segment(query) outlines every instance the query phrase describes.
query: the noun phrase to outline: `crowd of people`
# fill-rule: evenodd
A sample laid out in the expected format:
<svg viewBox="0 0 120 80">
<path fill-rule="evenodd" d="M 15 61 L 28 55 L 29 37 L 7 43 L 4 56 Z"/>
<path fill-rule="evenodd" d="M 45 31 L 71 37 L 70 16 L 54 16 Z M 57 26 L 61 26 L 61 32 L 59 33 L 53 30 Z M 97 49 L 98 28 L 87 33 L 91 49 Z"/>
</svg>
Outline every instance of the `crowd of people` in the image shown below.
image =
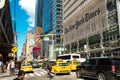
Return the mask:
<svg viewBox="0 0 120 80">
<path fill-rule="evenodd" d="M 14 75 L 15 71 L 15 61 L 14 60 L 10 60 L 8 63 L 7 61 L 5 65 L 1 59 L 0 61 L 0 73 L 4 73 L 6 70 L 8 74 Z"/>
<path fill-rule="evenodd" d="M 15 64 L 17 63 L 13 60 L 11 60 L 5 63 L 1 60 L 0 61 L 0 73 L 8 72 L 6 73 L 10 75 L 15 75 L 15 68 L 19 69 L 19 64 Z M 17 78 L 13 79 L 16 80 L 23 80 L 25 75 L 25 72 L 23 70 L 19 70 Z"/>
</svg>

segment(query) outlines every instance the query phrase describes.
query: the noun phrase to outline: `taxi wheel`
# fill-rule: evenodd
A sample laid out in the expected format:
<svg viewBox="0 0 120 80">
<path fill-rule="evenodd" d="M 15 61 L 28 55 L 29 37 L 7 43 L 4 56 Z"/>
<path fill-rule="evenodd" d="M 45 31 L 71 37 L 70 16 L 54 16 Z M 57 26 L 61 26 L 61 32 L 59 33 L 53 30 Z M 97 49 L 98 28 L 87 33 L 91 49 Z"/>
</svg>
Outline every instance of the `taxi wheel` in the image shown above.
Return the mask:
<svg viewBox="0 0 120 80">
<path fill-rule="evenodd" d="M 79 70 L 77 71 L 76 72 L 76 76 L 77 78 L 81 78 L 82 76 L 81 72 Z"/>
<path fill-rule="evenodd" d="M 67 73 L 67 75 L 70 75 L 70 73 Z"/>
<path fill-rule="evenodd" d="M 54 71 L 54 74 L 57 75 L 56 71 Z"/>
<path fill-rule="evenodd" d="M 55 71 L 54 69 L 54 74 L 57 75 L 56 69 Z"/>
</svg>

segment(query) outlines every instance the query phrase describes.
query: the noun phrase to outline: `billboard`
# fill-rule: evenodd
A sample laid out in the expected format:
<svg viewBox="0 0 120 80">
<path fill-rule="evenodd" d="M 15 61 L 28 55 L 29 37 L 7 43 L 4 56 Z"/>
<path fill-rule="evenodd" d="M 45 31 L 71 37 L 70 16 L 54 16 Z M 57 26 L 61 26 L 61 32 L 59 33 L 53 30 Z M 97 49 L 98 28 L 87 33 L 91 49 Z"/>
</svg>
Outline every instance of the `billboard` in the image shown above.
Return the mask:
<svg viewBox="0 0 120 80">
<path fill-rule="evenodd" d="M 33 50 L 33 56 L 34 58 L 38 58 L 40 56 L 41 48 L 39 47 L 34 47 Z"/>
</svg>

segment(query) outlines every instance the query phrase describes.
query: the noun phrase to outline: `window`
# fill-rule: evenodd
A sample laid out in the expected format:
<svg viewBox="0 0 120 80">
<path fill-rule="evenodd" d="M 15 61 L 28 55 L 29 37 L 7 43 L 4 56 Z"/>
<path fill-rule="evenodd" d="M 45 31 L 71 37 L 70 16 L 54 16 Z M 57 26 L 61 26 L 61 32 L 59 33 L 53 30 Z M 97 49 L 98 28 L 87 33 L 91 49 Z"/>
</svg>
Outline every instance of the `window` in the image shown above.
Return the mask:
<svg viewBox="0 0 120 80">
<path fill-rule="evenodd" d="M 90 59 L 90 65 L 96 65 L 96 60 L 92 59 L 91 61 Z"/>
<path fill-rule="evenodd" d="M 58 59 L 70 59 L 71 56 L 69 55 L 65 55 L 67 56 L 59 56 Z"/>
<path fill-rule="evenodd" d="M 82 65 L 89 66 L 90 64 L 90 60 L 88 60 Z"/>
<path fill-rule="evenodd" d="M 115 59 L 112 61 L 114 65 L 120 65 L 120 59 Z"/>
<path fill-rule="evenodd" d="M 111 65 L 111 63 L 110 59 L 99 59 L 98 64 L 101 65 Z"/>
<path fill-rule="evenodd" d="M 67 64 L 65 63 L 60 63 L 59 66 L 67 66 Z"/>
<path fill-rule="evenodd" d="M 73 58 L 79 58 L 79 56 L 73 56 Z"/>
</svg>

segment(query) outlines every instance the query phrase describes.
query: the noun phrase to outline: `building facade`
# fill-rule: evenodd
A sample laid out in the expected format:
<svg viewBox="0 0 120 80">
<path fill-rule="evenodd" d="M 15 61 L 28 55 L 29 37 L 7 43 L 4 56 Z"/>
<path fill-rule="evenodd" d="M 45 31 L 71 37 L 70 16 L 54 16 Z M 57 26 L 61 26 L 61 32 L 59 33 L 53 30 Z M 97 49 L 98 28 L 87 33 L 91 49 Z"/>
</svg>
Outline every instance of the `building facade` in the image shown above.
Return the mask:
<svg viewBox="0 0 120 80">
<path fill-rule="evenodd" d="M 63 9 L 62 4 L 62 0 L 50 0 L 51 2 L 51 20 L 50 18 L 51 24 L 51 29 L 52 27 L 51 31 L 53 35 L 54 33 L 54 55 L 55 53 L 54 57 L 56 58 L 57 55 L 61 54 L 62 49 L 61 51 L 62 47 L 63 49 L 62 41 L 61 36 L 62 38 L 63 30 L 63 17 L 62 13 Z"/>
<path fill-rule="evenodd" d="M 34 46 L 35 48 L 34 37 L 35 37 L 32 31 L 28 31 L 26 38 L 26 48 L 25 52 L 26 50 L 25 54 L 26 60 L 32 60 L 33 58 L 33 53 L 34 55 L 33 50 Z"/>
<path fill-rule="evenodd" d="M 43 6 L 43 1 L 41 0 L 37 0 L 36 3 L 36 14 L 35 19 L 36 19 L 35 23 L 36 21 L 35 26 L 35 37 L 36 35 L 35 40 L 37 48 L 38 47 L 40 47 L 40 40 L 41 42 L 40 36 L 42 32 L 42 17 L 43 11 L 42 13 L 43 8 L 42 10 Z"/>
<path fill-rule="evenodd" d="M 63 42 L 64 46 L 68 49 L 64 52 L 67 53 L 79 53 L 82 55 L 80 56 L 86 57 L 86 56 L 91 57 L 110 56 L 118 56 L 120 53 L 119 48 L 120 50 L 120 32 L 119 19 L 120 17 L 118 17 L 120 12 L 120 7 L 117 5 L 120 5 L 120 1 L 118 0 L 63 0 L 63 4 L 64 24 L 64 40 Z"/>
<path fill-rule="evenodd" d="M 37 4 L 36 9 L 36 47 L 40 47 L 41 48 L 40 53 L 40 59 L 43 59 L 43 57 L 47 58 L 48 56 L 48 52 L 49 50 L 45 47 L 47 47 L 49 46 L 45 44 L 48 43 L 44 41 L 44 35 L 45 35 L 49 32 L 50 28 L 50 0 L 37 0 L 36 6 Z"/>
<path fill-rule="evenodd" d="M 42 21 L 41 25 L 42 23 L 42 34 L 41 32 L 42 36 L 41 35 L 42 39 L 40 42 L 41 42 L 41 53 L 43 53 L 43 55 L 45 58 L 52 59 L 56 59 L 56 55 L 60 54 L 59 53 L 59 52 L 58 48 L 59 50 L 62 46 L 61 36 L 62 34 L 62 0 L 38 0 L 37 6 L 38 4 L 39 6 L 37 8 L 38 11 L 36 12 L 41 11 L 38 13 L 42 13 L 40 14 L 36 14 L 40 16 L 40 15 L 42 16 L 38 18 L 37 16 L 39 22 L 41 20 Z M 45 37 L 44 35 L 48 35 L 47 37 L 50 39 L 48 41 L 44 40 L 44 36 Z M 42 9 L 40 8 L 42 5 Z M 40 3 L 41 1 L 41 5 Z M 38 21 L 37 23 L 39 23 Z"/>
<path fill-rule="evenodd" d="M 13 46 L 14 42 L 14 35 L 12 27 L 12 24 L 10 10 L 10 5 L 9 0 L 5 0 L 5 4 L 3 8 L 1 9 L 0 10 L 0 59 L 1 59 L 5 62 L 11 59 L 12 57 L 13 59 L 12 53 L 11 55 L 12 51 L 11 50 Z"/>
<path fill-rule="evenodd" d="M 26 56 L 26 43 L 24 43 L 22 49 L 21 56 L 21 60 L 20 58 L 21 62 L 23 60 L 25 60 Z"/>
</svg>

